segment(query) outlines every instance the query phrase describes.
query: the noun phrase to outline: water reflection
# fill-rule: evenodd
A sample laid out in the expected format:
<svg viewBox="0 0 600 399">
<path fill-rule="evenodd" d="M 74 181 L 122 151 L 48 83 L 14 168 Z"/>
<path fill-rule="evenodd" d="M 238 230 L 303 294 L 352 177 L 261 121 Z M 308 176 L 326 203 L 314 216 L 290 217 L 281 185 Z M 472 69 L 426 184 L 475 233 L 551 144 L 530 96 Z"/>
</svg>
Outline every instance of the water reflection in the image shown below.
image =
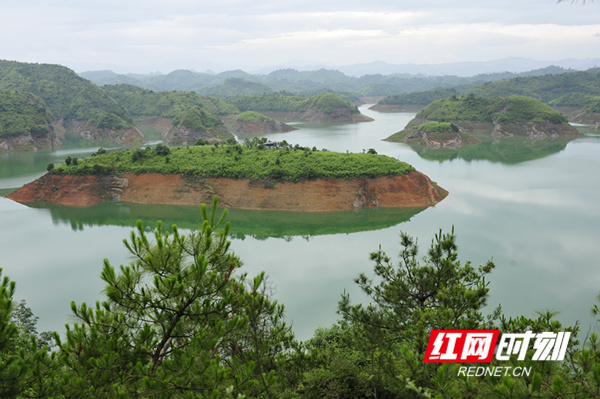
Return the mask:
<svg viewBox="0 0 600 399">
<path fill-rule="evenodd" d="M 515 164 L 536 159 L 540 159 L 564 150 L 568 143 L 578 138 L 574 136 L 551 138 L 507 137 L 495 137 L 484 135 L 479 135 L 476 137 L 482 141 L 476 144 L 471 144 L 459 146 L 438 147 L 418 145 L 411 145 L 411 148 L 423 159 L 440 162 L 455 159 L 462 159 L 467 161 L 484 160 L 507 164 Z"/>
<path fill-rule="evenodd" d="M 379 208 L 348 212 L 314 213 L 264 211 L 255 211 L 232 209 L 228 211 L 228 220 L 231 224 L 231 237 L 242 241 L 247 237 L 262 240 L 269 238 L 282 238 L 288 240 L 292 237 L 299 236 L 307 238 L 314 236 L 334 234 L 344 234 L 367 231 L 372 231 L 394 226 L 409 220 L 426 208 L 387 209 Z M 184 229 L 196 229 L 201 223 L 200 207 L 188 206 L 147 205 L 121 203 L 106 203 L 86 208 L 67 207 L 39 204 L 31 205 L 32 208 L 44 209 L 49 213 L 55 225 L 63 224 L 71 227 L 72 231 L 83 231 L 86 227 L 99 226 L 134 226 L 139 219 L 147 229 L 154 229 L 158 220 L 162 220 L 165 227 L 175 225 Z"/>
</svg>

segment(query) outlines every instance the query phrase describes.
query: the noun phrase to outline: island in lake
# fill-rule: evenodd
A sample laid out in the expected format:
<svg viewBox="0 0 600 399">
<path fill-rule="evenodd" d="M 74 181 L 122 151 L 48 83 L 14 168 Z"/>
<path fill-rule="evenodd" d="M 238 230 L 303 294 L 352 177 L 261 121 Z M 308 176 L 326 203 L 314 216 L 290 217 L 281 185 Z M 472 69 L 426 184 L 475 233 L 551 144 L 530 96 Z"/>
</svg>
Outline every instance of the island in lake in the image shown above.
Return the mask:
<svg viewBox="0 0 600 399">
<path fill-rule="evenodd" d="M 417 114 L 407 125 L 403 130 L 388 137 L 386 141 L 396 141 L 413 144 L 442 147 L 476 144 L 481 142 L 480 135 L 486 135 L 494 137 L 505 137 L 522 136 L 536 139 L 583 135 L 577 129 L 568 124 L 568 120 L 564 115 L 539 101 L 532 98 L 521 96 L 515 96 L 488 98 L 478 97 L 471 94 L 461 97 L 454 96 L 433 102 Z"/>
<path fill-rule="evenodd" d="M 119 201 L 143 204 L 193 205 L 211 202 L 213 195 L 219 195 L 219 205 L 232 208 L 316 212 L 344 211 L 365 208 L 421 208 L 434 205 L 446 197 L 447 192 L 408 164 L 391 157 L 369 153 L 339 153 L 279 143 L 268 142 L 264 139 L 254 139 L 246 145 L 235 144 L 219 145 L 202 145 L 170 148 L 161 144 L 143 149 L 125 150 L 113 152 L 99 151 L 88 158 L 76 160 L 67 158 L 64 163 L 53 167 L 47 174 L 7 195 L 10 199 L 24 203 L 44 202 L 73 206 L 90 206 L 106 201 Z"/>
</svg>

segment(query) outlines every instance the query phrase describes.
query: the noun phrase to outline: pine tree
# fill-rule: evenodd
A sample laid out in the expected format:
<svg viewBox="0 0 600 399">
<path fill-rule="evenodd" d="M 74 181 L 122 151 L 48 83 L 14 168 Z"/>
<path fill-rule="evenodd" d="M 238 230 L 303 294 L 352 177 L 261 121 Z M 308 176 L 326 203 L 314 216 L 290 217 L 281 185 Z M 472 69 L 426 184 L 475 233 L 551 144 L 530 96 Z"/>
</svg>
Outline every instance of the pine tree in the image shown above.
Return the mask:
<svg viewBox="0 0 600 399">
<path fill-rule="evenodd" d="M 57 338 L 61 360 L 67 367 L 62 390 L 66 396 L 87 397 L 220 397 L 243 394 L 253 397 L 270 396 L 275 384 L 278 355 L 293 343 L 293 336 L 282 320 L 284 308 L 268 298 L 264 290 L 264 273 L 248 281 L 245 274 L 240 274 L 241 261 L 231 252 L 228 238 L 229 224 L 224 223 L 226 211 L 216 219 L 216 197 L 210 214 L 202 207 L 203 224 L 198 230 L 188 234 L 181 234 L 175 225 L 167 232 L 159 221 L 151 241 L 140 222 L 125 245 L 136 260 L 117 271 L 106 259 L 101 277 L 106 283 L 106 300 L 93 307 L 72 304 L 72 309 L 79 322 L 67 329 L 65 342 Z"/>
</svg>

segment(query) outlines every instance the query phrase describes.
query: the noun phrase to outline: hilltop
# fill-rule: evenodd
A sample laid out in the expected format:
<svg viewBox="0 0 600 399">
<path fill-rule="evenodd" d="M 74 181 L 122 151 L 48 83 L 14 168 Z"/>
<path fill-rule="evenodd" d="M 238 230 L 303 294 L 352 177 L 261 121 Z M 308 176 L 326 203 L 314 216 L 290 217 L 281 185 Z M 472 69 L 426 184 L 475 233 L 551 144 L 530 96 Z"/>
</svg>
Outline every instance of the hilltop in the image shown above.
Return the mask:
<svg viewBox="0 0 600 399">
<path fill-rule="evenodd" d="M 301 96 L 284 93 L 276 93 L 267 95 L 253 96 L 236 98 L 231 101 L 240 111 L 255 111 L 273 118 L 288 121 L 331 122 L 357 122 L 372 121 L 373 119 L 360 113 L 357 107 L 348 101 L 341 98 L 338 94 L 330 93 L 316 95 L 309 98 Z"/>
<path fill-rule="evenodd" d="M 600 103 L 600 67 L 584 71 L 573 72 L 540 76 L 522 77 L 490 82 L 471 88 L 467 93 L 488 98 L 499 96 L 520 95 L 535 98 L 554 108 L 565 112 L 570 121 L 577 123 L 600 123 L 600 110 L 595 104 Z"/>
<path fill-rule="evenodd" d="M 143 143 L 143 135 L 135 127 L 132 120 L 124 109 L 101 89 L 87 80 L 79 76 L 73 71 L 60 65 L 44 64 L 34 64 L 0 60 L 0 88 L 25 93 L 31 93 L 41 98 L 51 113 L 54 132 L 59 135 L 63 135 L 66 130 L 71 129 L 83 138 L 91 140 L 139 144 Z"/>
<path fill-rule="evenodd" d="M 564 115 L 539 101 L 528 97 L 518 96 L 488 98 L 478 97 L 470 94 L 462 97 L 453 96 L 446 99 L 435 101 L 418 113 L 413 120 L 408 123 L 405 129 L 387 138 L 388 141 L 399 141 L 408 143 L 438 146 L 472 144 L 481 141 L 475 136 L 483 134 L 497 137 L 506 136 L 520 136 L 541 138 L 546 137 L 573 136 L 582 135 L 579 131 L 568 124 L 567 119 Z"/>
</svg>

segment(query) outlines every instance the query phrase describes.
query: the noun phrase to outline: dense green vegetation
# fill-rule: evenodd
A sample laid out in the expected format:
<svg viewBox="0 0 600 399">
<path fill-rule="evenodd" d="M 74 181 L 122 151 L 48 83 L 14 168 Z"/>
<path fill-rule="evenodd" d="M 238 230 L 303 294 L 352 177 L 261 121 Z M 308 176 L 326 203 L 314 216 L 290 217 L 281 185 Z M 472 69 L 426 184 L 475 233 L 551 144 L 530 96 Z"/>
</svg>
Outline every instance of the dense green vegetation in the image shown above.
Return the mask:
<svg viewBox="0 0 600 399">
<path fill-rule="evenodd" d="M 600 95 L 599 97 L 595 97 L 591 98 L 588 104 L 583 108 L 584 112 L 598 114 L 600 114 Z"/>
<path fill-rule="evenodd" d="M 341 108 L 357 114 L 358 109 L 347 100 L 357 103 L 359 96 L 397 95 L 382 101 L 382 104 L 403 104 L 422 105 L 445 96 L 461 94 L 470 88 L 472 94 L 483 97 L 511 94 L 524 94 L 556 106 L 586 107 L 584 113 L 596 115 L 593 104 L 600 96 L 600 88 L 597 82 L 598 71 L 557 73 L 565 70 L 552 68 L 521 74 L 516 78 L 497 81 L 517 74 L 482 75 L 470 78 L 444 77 L 418 77 L 407 75 L 366 75 L 359 78 L 349 77 L 338 71 L 322 70 L 302 72 L 288 69 L 273 72 L 267 75 L 252 75 L 239 70 L 215 74 L 200 74 L 189 71 L 175 71 L 167 75 L 121 76 L 105 71 L 88 74 L 90 78 L 108 83 L 125 82 L 100 88 L 66 68 L 58 65 L 20 63 L 12 61 L 0 61 L 0 89 L 31 93 L 40 97 L 49 109 L 55 123 L 59 121 L 66 127 L 91 128 L 95 139 L 104 137 L 104 133 L 93 129 L 115 130 L 117 134 L 134 126 L 133 117 L 138 118 L 138 123 L 153 123 L 146 118 L 181 118 L 192 107 L 200 107 L 204 113 L 225 116 L 245 111 L 267 112 L 287 112 L 299 117 L 310 110 L 317 110 L 326 116 Z M 203 96 L 190 90 L 211 94 L 225 100 Z M 591 118 L 580 116 L 581 120 L 596 120 Z M 491 83 L 473 87 L 486 81 Z M 34 130 L 43 125 L 35 124 Z M 312 114 L 305 117 L 317 118 Z M 420 92 L 410 95 L 401 94 Z"/>
<path fill-rule="evenodd" d="M 240 122 L 269 122 L 273 121 L 273 119 L 254 111 L 246 111 L 237 116 L 237 121 Z"/>
<path fill-rule="evenodd" d="M 218 126 L 222 126 L 223 122 L 219 118 L 212 114 L 206 112 L 201 108 L 197 106 L 193 106 L 184 110 L 172 120 L 172 124 L 176 129 L 182 126 L 196 132 L 203 132 Z"/>
<path fill-rule="evenodd" d="M 43 99 L 55 119 L 76 120 L 82 120 L 89 121 L 91 125 L 100 128 L 117 129 L 132 127 L 133 122 L 124 109 L 98 87 L 69 69 L 58 65 L 42 64 L 31 64 L 0 60 L 0 88 L 32 93 Z"/>
<path fill-rule="evenodd" d="M 418 126 L 416 130 L 420 130 L 428 132 L 445 132 L 449 131 L 458 132 L 459 130 L 457 126 L 452 123 L 446 122 L 440 122 L 430 121 L 432 122 L 427 122 Z"/>
<path fill-rule="evenodd" d="M 342 99 L 339 95 L 332 93 L 327 93 L 310 97 L 307 101 L 306 106 L 307 109 L 315 108 L 321 111 L 326 114 L 332 114 L 335 109 L 344 108 L 350 109 L 352 113 L 359 113 L 358 108 L 347 101 Z"/>
<path fill-rule="evenodd" d="M 377 103 L 381 105 L 419 105 L 426 106 L 434 101 L 443 99 L 449 97 L 459 95 L 459 91 L 455 88 L 437 88 L 422 92 L 416 92 L 386 97 Z"/>
<path fill-rule="evenodd" d="M 308 109 L 305 107 L 307 98 L 287 93 L 276 93 L 267 95 L 253 96 L 244 97 L 232 100 L 232 104 L 236 106 L 240 111 L 271 112 L 302 112 Z"/>
<path fill-rule="evenodd" d="M 169 92 L 156 92 L 127 84 L 103 86 L 103 90 L 125 108 L 130 115 L 135 116 L 156 116 L 166 118 L 173 118 L 185 110 L 191 107 L 200 107 L 206 112 L 218 115 L 225 115 L 234 114 L 239 112 L 235 107 L 220 100 L 196 94 L 197 93 L 187 91 Z"/>
<path fill-rule="evenodd" d="M 530 142 L 520 141 L 524 148 L 515 148 L 505 145 L 500 152 L 488 146 L 498 144 L 492 135 L 520 136 L 538 140 L 543 137 L 570 136 L 574 137 L 581 134 L 578 130 L 569 125 L 566 116 L 537 100 L 521 96 L 485 98 L 470 94 L 460 97 L 453 96 L 442 100 L 435 101 L 416 114 L 415 118 L 409 122 L 403 130 L 389 136 L 386 140 L 418 145 L 451 146 L 478 146 L 461 152 L 471 159 L 486 159 L 486 155 L 493 159 L 533 157 L 544 152 L 542 144 L 542 151 L 532 150 Z M 434 151 L 417 150 L 421 154 L 431 153 L 435 158 L 446 159 L 455 157 L 459 151 L 455 148 L 447 148 Z M 506 152 L 512 150 L 516 157 L 509 156 Z M 553 143 L 549 143 L 550 147 L 554 147 Z M 479 155 L 472 155 L 480 151 Z"/>
<path fill-rule="evenodd" d="M 347 101 L 342 99 L 339 95 L 332 93 L 327 93 L 313 96 L 308 98 L 287 93 L 277 93 L 265 95 L 244 97 L 231 100 L 232 103 L 241 111 L 272 112 L 286 112 L 303 113 L 311 109 L 319 110 L 326 114 L 331 114 L 336 108 L 344 108 L 348 109 L 353 113 L 358 113 L 358 108 Z"/>
<path fill-rule="evenodd" d="M 9 90 L 4 90 L 0 89 L 0 138 L 13 137 L 31 133 L 35 137 L 43 137 L 53 130 L 52 123 L 53 118 L 51 113 L 46 107 L 42 99 L 30 93 L 26 93 Z"/>
<path fill-rule="evenodd" d="M 291 327 L 284 322 L 285 308 L 270 297 L 264 272 L 250 278 L 243 272 L 241 260 L 231 251 L 226 209 L 219 217 L 214 201 L 211 212 L 202 206 L 202 221 L 199 229 L 183 235 L 175 225 L 167 230 L 159 222 L 154 232 L 148 232 L 141 222 L 124 243 L 134 260 L 117 268 L 106 259 L 100 275 L 105 284 L 104 299 L 94 305 L 71 303 L 74 320 L 63 333 L 54 333 L 55 351 L 48 351 L 48 334 L 35 331 L 36 318 L 24 304 L 14 305 L 15 284 L 6 276 L 0 283 L 0 395 L 4 398 L 100 398 L 115 397 L 182 398 L 473 398 L 597 398 L 600 387 L 600 339 L 595 329 L 580 344 L 577 327 L 563 327 L 548 310 L 535 317 L 505 318 L 500 306 L 484 314 L 489 291 L 489 277 L 496 265 L 491 260 L 477 267 L 460 261 L 454 233 L 436 233 L 425 256 L 420 257 L 416 239 L 402 232 L 397 263 L 380 248 L 370 254 L 373 273 L 362 272 L 355 280 L 368 299 L 355 305 L 348 294 L 343 293 L 337 309 L 342 319 L 329 327 L 320 327 L 306 343 L 295 340 Z M 459 376 L 460 363 L 422 363 L 431 330 L 499 329 L 502 334 L 512 332 L 572 332 L 564 361 L 531 361 L 535 351 L 530 342 L 525 360 L 518 360 L 516 351 L 507 362 L 494 359 L 489 366 L 532 368 L 530 374 L 518 377 L 510 375 L 479 377 Z M 592 307 L 593 314 L 600 314 L 598 306 Z"/>
<path fill-rule="evenodd" d="M 202 90 L 203 94 L 214 96 L 220 98 L 226 98 L 248 96 L 264 94 L 269 94 L 273 92 L 271 88 L 265 84 L 250 81 L 240 78 L 232 78 L 227 79 L 220 85 L 206 87 Z"/>
<path fill-rule="evenodd" d="M 426 91 L 419 91 L 386 97 L 377 104 L 384 105 L 427 105 L 437 100 L 462 94 L 472 94 L 476 96 L 489 98 L 510 96 L 514 95 L 525 96 L 537 99 L 553 107 L 561 107 L 584 108 L 584 112 L 592 114 L 596 113 L 588 106 L 600 97 L 600 85 L 598 77 L 600 70 L 594 69 L 582 72 L 564 71 L 555 71 L 548 69 L 546 74 L 535 74 L 512 77 L 507 77 L 503 79 L 491 79 L 487 82 L 474 85 L 454 85 L 450 87 L 442 86 Z"/>
<path fill-rule="evenodd" d="M 567 123 L 567 119 L 564 115 L 539 101 L 531 98 L 520 96 L 515 96 L 488 98 L 478 97 L 471 94 L 461 97 L 454 96 L 447 99 L 435 101 L 417 114 L 415 120 L 429 120 L 441 122 L 463 121 L 478 122 L 519 123 L 547 123 L 560 124 Z"/>
<path fill-rule="evenodd" d="M 66 117 L 71 119 L 88 121 L 91 125 L 99 128 L 114 129 L 125 129 L 133 126 L 133 122 L 131 118 L 123 108 L 119 106 L 116 102 L 101 91 L 91 90 L 84 90 L 77 94 L 71 103 L 71 108 L 69 113 Z"/>
<path fill-rule="evenodd" d="M 296 182 L 303 179 L 329 178 L 340 179 L 402 175 L 414 170 L 410 165 L 384 155 L 341 153 L 313 150 L 299 146 L 293 147 L 284 143 L 280 144 L 282 148 L 274 149 L 265 149 L 263 141 L 256 139 L 248 146 L 238 145 L 206 145 L 171 148 L 168 156 L 161 155 L 155 148 L 128 150 L 98 154 L 92 157 L 78 160 L 77 164 L 63 164 L 55 166 L 51 173 L 77 174 L 134 173 L 153 173 L 174 174 L 178 173 L 188 176 L 211 178 L 227 177 L 232 178 L 259 180 L 290 181 Z"/>
<path fill-rule="evenodd" d="M 474 87 L 468 92 L 477 96 L 488 97 L 518 95 L 531 97 L 539 100 L 547 104 L 551 103 L 558 106 L 567 106 L 582 107 L 586 105 L 589 98 L 588 96 L 600 96 L 600 69 L 592 69 L 582 72 L 573 72 L 540 76 L 524 77 L 519 77 L 492 82 L 488 82 L 478 86 Z"/>
</svg>

